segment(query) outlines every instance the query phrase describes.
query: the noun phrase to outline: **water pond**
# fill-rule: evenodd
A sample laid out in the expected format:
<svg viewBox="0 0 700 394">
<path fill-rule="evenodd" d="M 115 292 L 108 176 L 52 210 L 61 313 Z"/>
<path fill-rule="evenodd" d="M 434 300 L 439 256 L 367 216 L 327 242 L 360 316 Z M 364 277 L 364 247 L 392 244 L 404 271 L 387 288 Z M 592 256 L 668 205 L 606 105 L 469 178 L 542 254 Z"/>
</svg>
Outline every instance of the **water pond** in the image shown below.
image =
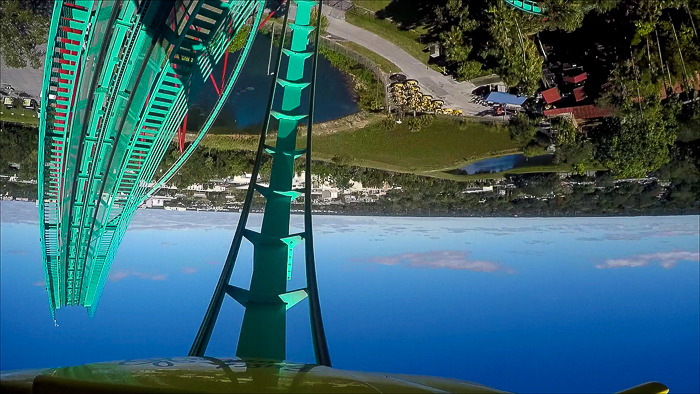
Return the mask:
<svg viewBox="0 0 700 394">
<path fill-rule="evenodd" d="M 242 132 L 259 133 L 269 98 L 269 94 L 274 75 L 268 75 L 268 65 L 270 58 L 270 37 L 263 35 L 258 35 L 237 82 L 228 100 L 211 130 L 212 133 L 223 133 Z M 355 113 L 359 110 L 355 100 L 355 95 L 347 79 L 340 70 L 333 67 L 327 59 L 319 55 L 314 116 L 315 123 L 323 122 L 344 117 Z M 219 97 L 210 79 L 203 82 L 200 92 L 195 96 L 188 115 L 188 131 L 197 131 Z M 223 70 L 223 62 L 221 60 L 213 72 L 217 84 L 220 89 Z M 229 54 L 226 73 L 228 78 L 235 66 L 237 54 Z M 278 47 L 273 47 L 270 68 L 274 68 Z M 302 103 L 308 102 L 309 89 L 307 88 L 302 96 Z M 286 70 L 287 57 L 283 56 L 280 70 Z M 311 61 L 307 60 L 306 77 L 311 73 Z M 281 89 L 277 89 L 276 100 L 281 100 Z M 281 76 L 285 76 L 285 71 L 280 71 Z M 202 84 L 201 80 L 193 83 Z"/>
<path fill-rule="evenodd" d="M 460 174 L 469 174 L 492 173 L 501 172 L 513 169 L 537 166 L 548 165 L 553 163 L 554 157 L 552 154 L 529 157 L 522 154 L 513 154 L 515 155 L 510 155 L 486 159 L 476 162 L 470 164 L 457 170 Z"/>
</svg>

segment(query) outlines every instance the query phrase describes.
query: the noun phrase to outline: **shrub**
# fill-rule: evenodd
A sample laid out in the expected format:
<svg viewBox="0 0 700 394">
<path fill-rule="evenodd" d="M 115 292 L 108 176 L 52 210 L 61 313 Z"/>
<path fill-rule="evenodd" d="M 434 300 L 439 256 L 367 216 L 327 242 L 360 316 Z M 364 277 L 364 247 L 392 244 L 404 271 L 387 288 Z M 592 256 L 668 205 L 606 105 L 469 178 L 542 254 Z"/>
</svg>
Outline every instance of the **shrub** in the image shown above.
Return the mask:
<svg viewBox="0 0 700 394">
<path fill-rule="evenodd" d="M 250 31 L 250 27 L 243 25 L 236 34 L 229 45 L 228 52 L 235 52 L 242 49 L 245 45 L 247 41 Z"/>
<path fill-rule="evenodd" d="M 389 131 L 394 129 L 397 125 L 395 120 L 391 117 L 384 118 L 381 122 L 382 129 Z"/>
</svg>

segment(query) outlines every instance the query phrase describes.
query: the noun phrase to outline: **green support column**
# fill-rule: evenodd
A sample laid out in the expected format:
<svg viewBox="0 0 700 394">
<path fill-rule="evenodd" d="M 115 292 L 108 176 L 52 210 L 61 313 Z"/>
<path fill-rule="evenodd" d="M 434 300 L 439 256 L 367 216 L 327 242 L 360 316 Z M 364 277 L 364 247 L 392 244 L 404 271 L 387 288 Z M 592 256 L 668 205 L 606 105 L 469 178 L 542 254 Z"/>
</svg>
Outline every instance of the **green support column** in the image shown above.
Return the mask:
<svg viewBox="0 0 700 394">
<path fill-rule="evenodd" d="M 313 120 L 313 106 L 318 53 L 319 33 L 310 23 L 311 8 L 318 5 L 319 11 L 316 22 L 320 22 L 320 2 L 315 0 L 294 0 L 297 6 L 296 21 L 288 25 L 289 13 L 285 14 L 281 44 L 276 63 L 276 78 L 272 85 L 250 184 L 234 238 L 213 296 L 189 354 L 203 358 L 226 294 L 246 308 L 237 348 L 237 357 L 284 360 L 286 343 L 286 310 L 308 297 L 315 356 L 318 364 L 331 367 L 319 306 L 312 238 L 311 209 L 311 164 L 310 139 Z M 254 245 L 253 270 L 249 291 L 229 284 L 243 237 Z M 287 290 L 287 282 L 291 277 L 294 247 L 305 242 L 306 288 Z M 260 233 L 246 228 L 255 192 L 266 198 L 264 215 Z M 305 199 L 304 231 L 295 234 L 290 232 L 291 201 L 303 195 Z M 293 190 L 294 160 L 305 154 L 306 184 L 304 190 Z M 263 157 L 267 153 L 273 158 L 269 186 L 256 184 Z M 305 122 L 307 129 L 307 148 L 296 149 L 299 122 Z M 278 123 L 276 146 L 266 145 L 266 136 L 271 121 Z M 303 81 L 308 58 L 312 58 L 312 72 Z M 285 48 L 287 26 L 292 30 L 290 48 Z M 303 90 L 310 88 L 309 101 L 303 104 L 301 99 Z M 283 55 L 289 58 L 286 70 L 279 70 Z M 279 86 L 282 94 L 281 104 L 276 104 L 275 95 Z M 312 49 L 309 50 L 310 32 L 315 32 Z"/>
<path fill-rule="evenodd" d="M 287 293 L 287 282 L 293 257 L 293 249 L 303 236 L 290 234 L 291 196 L 297 136 L 297 127 L 300 121 L 307 119 L 307 109 L 301 106 L 302 91 L 310 85 L 311 81 L 299 81 L 304 74 L 305 62 L 290 61 L 282 79 L 278 69 L 275 83 L 282 87 L 282 104 L 279 110 L 270 109 L 268 116 L 274 117 L 279 123 L 275 151 L 279 154 L 273 155 L 269 189 L 263 194 L 266 198 L 265 210 L 259 237 L 252 241 L 254 246 L 253 273 L 237 350 L 237 356 L 281 360 L 285 360 L 286 316 L 287 304 L 283 301 Z M 281 51 L 292 58 L 307 59 L 314 51 L 306 51 L 309 43 L 309 33 L 315 29 L 310 24 L 310 13 L 315 1 L 297 1 L 296 23 L 291 24 L 291 50 Z"/>
</svg>

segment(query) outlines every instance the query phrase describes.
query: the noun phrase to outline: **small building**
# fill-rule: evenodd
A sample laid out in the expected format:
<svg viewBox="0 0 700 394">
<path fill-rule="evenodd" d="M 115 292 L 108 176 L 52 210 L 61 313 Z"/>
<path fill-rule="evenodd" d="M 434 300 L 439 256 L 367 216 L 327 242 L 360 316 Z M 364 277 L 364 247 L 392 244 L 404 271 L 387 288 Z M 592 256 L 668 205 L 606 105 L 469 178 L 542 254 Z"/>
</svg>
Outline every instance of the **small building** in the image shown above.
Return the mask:
<svg viewBox="0 0 700 394">
<path fill-rule="evenodd" d="M 527 99 L 527 97 L 518 96 L 506 93 L 498 92 L 492 92 L 484 99 L 488 102 L 491 102 L 505 105 L 509 105 L 515 107 L 520 108 Z"/>
<path fill-rule="evenodd" d="M 5 97 L 3 100 L 3 104 L 9 109 L 14 107 L 14 102 L 13 98 L 9 97 Z"/>
<path fill-rule="evenodd" d="M 166 201 L 169 201 L 174 199 L 174 197 L 164 196 L 152 196 L 145 201 L 144 204 L 146 208 L 163 208 Z"/>
<path fill-rule="evenodd" d="M 543 99 L 544 99 L 547 104 L 551 104 L 561 100 L 561 96 L 559 91 L 557 87 L 553 87 L 551 88 L 546 90 L 542 92 Z"/>
<path fill-rule="evenodd" d="M 558 116 L 565 114 L 570 114 L 579 124 L 591 122 L 601 118 L 607 117 L 613 115 L 612 111 L 606 108 L 599 107 L 592 105 L 586 105 L 574 107 L 561 108 L 545 110 L 543 114 L 547 117 Z"/>
<path fill-rule="evenodd" d="M 26 109 L 32 110 L 35 109 L 34 100 L 32 99 L 23 99 L 22 106 Z"/>
<path fill-rule="evenodd" d="M 571 76 L 564 76 L 563 79 L 564 83 L 577 84 L 581 83 L 587 79 L 587 73 L 584 72 L 579 74 Z"/>
<path fill-rule="evenodd" d="M 430 45 L 430 57 L 432 58 L 436 58 L 440 56 L 440 44 L 438 43 L 432 43 L 434 44 Z"/>
<path fill-rule="evenodd" d="M 579 87 L 578 87 L 573 90 L 573 94 L 576 101 L 577 102 L 584 100 L 587 97 L 585 93 L 584 88 L 583 86 Z"/>
</svg>

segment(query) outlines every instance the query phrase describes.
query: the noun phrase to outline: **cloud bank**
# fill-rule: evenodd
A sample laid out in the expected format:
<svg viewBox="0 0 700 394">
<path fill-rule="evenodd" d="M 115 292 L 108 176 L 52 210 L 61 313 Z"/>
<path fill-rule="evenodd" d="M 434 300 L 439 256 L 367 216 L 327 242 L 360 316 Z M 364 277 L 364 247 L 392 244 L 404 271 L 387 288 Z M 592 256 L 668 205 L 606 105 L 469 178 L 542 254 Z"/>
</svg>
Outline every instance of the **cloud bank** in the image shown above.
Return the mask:
<svg viewBox="0 0 700 394">
<path fill-rule="evenodd" d="M 160 274 L 154 275 L 141 272 L 131 271 L 114 271 L 109 274 L 108 279 L 113 282 L 119 281 L 128 277 L 137 277 L 141 279 L 148 280 L 161 281 L 167 279 L 167 274 Z"/>
<path fill-rule="evenodd" d="M 662 267 L 668 269 L 675 267 L 678 262 L 681 261 L 700 262 L 700 252 L 682 251 L 673 251 L 667 252 L 637 255 L 622 259 L 608 259 L 602 264 L 595 265 L 597 269 L 605 269 L 627 267 L 636 267 L 647 266 L 656 261 Z"/>
<path fill-rule="evenodd" d="M 366 259 L 367 262 L 385 265 L 396 265 L 413 268 L 428 268 L 439 269 L 464 270 L 478 272 L 493 272 L 502 271 L 511 273 L 515 270 L 490 261 L 470 260 L 468 252 L 461 251 L 447 251 L 433 251 L 421 253 L 408 253 L 391 256 L 378 256 Z"/>
</svg>

